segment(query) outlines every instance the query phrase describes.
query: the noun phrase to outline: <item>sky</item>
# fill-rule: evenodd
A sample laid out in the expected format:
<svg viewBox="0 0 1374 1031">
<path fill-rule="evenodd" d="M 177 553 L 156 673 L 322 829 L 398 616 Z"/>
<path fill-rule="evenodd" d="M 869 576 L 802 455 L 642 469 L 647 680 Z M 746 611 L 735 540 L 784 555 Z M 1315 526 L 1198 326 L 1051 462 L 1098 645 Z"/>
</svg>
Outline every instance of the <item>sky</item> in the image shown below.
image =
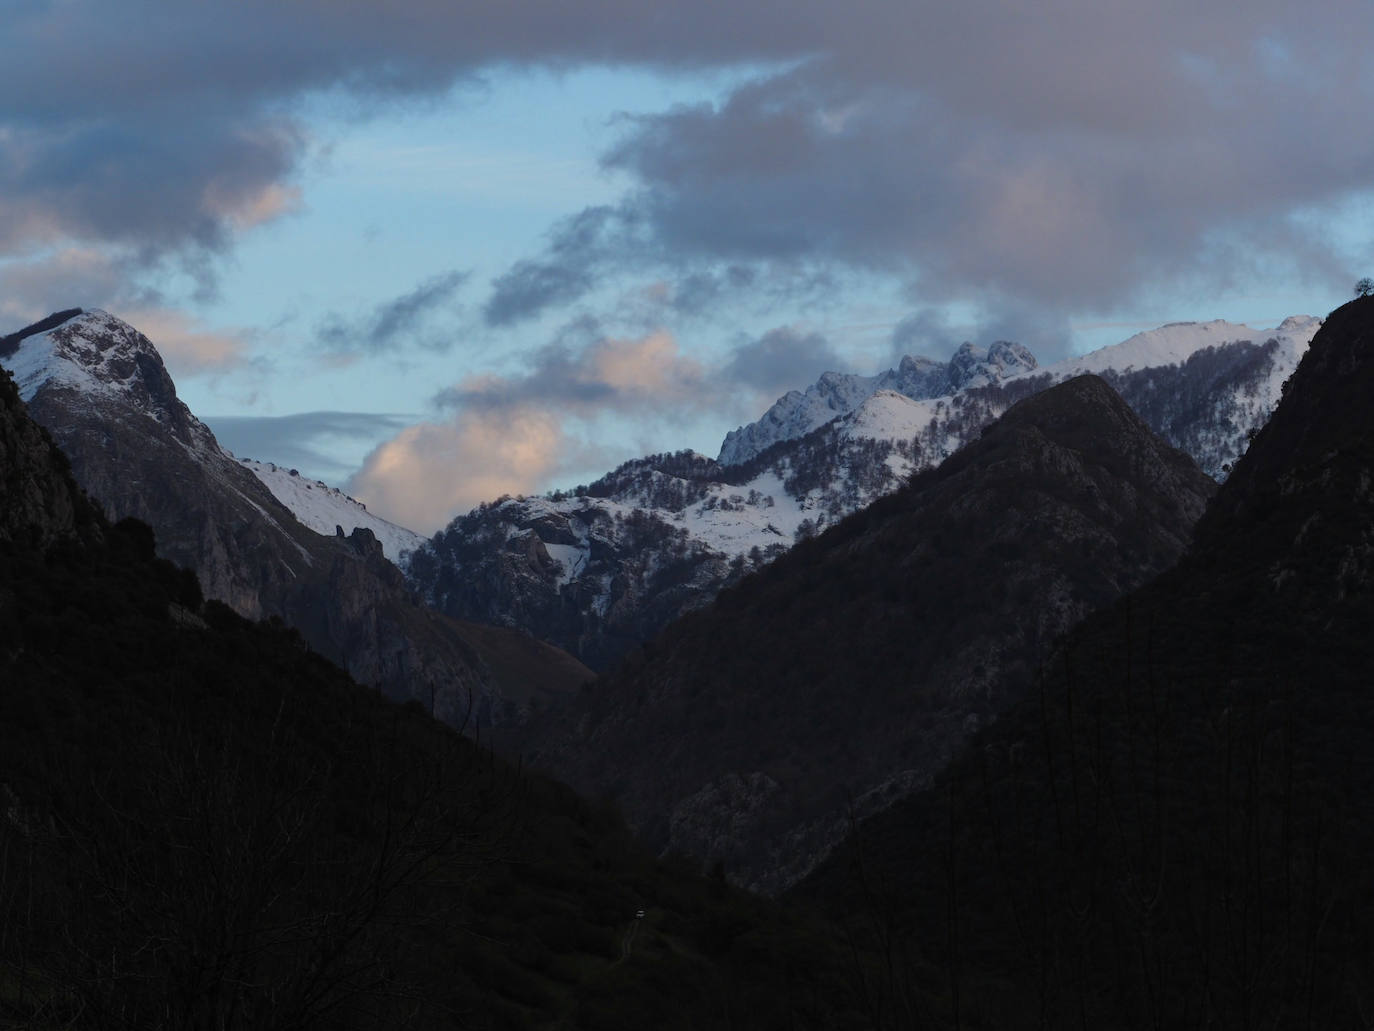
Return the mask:
<svg viewBox="0 0 1374 1031">
<path fill-rule="evenodd" d="M 1366 0 L 1216 4 L 1090 0 L 922 2 L 915 0 L 529 0 L 508 4 L 432 0 L 0 0 L 0 333 L 69 306 L 105 308 L 137 326 L 159 347 L 184 399 L 235 453 L 289 465 L 349 490 L 376 512 L 425 533 L 484 499 L 575 485 L 639 454 L 690 447 L 714 455 L 726 433 L 827 369 L 874 374 L 909 352 L 944 359 L 963 341 L 1019 340 L 1046 363 L 1170 321 L 1225 318 L 1263 328 L 1293 314 L 1326 314 L 1374 267 L 1373 5 Z"/>
</svg>

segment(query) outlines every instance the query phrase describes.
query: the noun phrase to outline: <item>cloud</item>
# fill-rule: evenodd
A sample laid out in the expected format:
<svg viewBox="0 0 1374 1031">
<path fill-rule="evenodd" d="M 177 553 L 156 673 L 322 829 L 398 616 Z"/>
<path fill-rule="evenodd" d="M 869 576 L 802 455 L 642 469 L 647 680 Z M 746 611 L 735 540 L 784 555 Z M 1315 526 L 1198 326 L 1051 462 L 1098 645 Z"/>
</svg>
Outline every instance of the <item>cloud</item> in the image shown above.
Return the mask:
<svg viewBox="0 0 1374 1031">
<path fill-rule="evenodd" d="M 106 252 L 95 248 L 68 247 L 47 253 L 31 261 L 14 261 L 0 265 L 0 314 L 6 322 L 17 326 L 30 323 L 52 312 L 73 307 L 119 308 L 126 301 L 139 306 L 151 306 L 157 299 L 145 293 L 132 296 L 127 292 L 124 271 Z"/>
<path fill-rule="evenodd" d="M 327 319 L 315 336 L 323 347 L 337 354 L 376 353 L 417 344 L 438 350 L 450 345 L 452 341 L 429 331 L 426 324 L 435 314 L 454 308 L 455 298 L 471 275 L 467 271 L 451 270 L 426 279 L 409 292 L 380 303 L 368 315 L 348 321 L 336 315 Z"/>
<path fill-rule="evenodd" d="M 0 250 L 12 253 L 65 241 L 111 245 L 152 254 L 195 253 L 222 249 L 238 231 L 292 210 L 299 197 L 289 179 L 307 144 L 301 130 L 286 118 L 263 115 L 249 123 L 200 117 L 184 112 L 160 119 L 131 114 L 118 120 L 89 122 L 72 117 L 46 125 L 23 125 L 0 140 Z"/>
<path fill-rule="evenodd" d="M 561 221 L 551 229 L 545 253 L 539 259 L 522 259 L 494 281 L 491 296 L 482 310 L 488 326 L 507 326 L 535 317 L 550 306 L 576 301 L 596 285 L 600 273 L 609 265 L 626 260 L 632 247 L 632 224 L 624 213 L 605 206 L 596 206 Z"/>
<path fill-rule="evenodd" d="M 588 416 L 607 411 L 632 412 L 670 412 L 699 400 L 707 376 L 701 364 L 681 354 L 674 336 L 661 330 L 631 340 L 600 336 L 575 352 L 565 339 L 590 330 L 594 323 L 580 322 L 565 330 L 564 339 L 533 353 L 528 370 L 515 376 L 473 375 L 436 396 L 440 406 L 491 411 L 537 405 L 566 414 Z"/>
<path fill-rule="evenodd" d="M 715 382 L 701 364 L 681 354 L 673 336 L 660 330 L 634 339 L 599 336 L 594 322 L 582 320 L 565 327 L 555 342 L 534 353 L 525 372 L 511 375 L 473 375 L 435 397 L 437 405 L 453 412 L 446 421 L 410 425 L 372 451 L 350 483 L 350 490 L 373 510 L 421 532 L 431 532 L 470 507 L 505 494 L 530 493 L 543 488 L 552 476 L 597 450 L 568 428 L 573 422 L 594 435 L 598 420 L 623 413 L 674 420 L 708 398 Z"/>
<path fill-rule="evenodd" d="M 0 264 L 0 319 L 17 327 L 32 322 L 52 312 L 74 307 L 108 309 L 145 334 L 154 344 L 176 379 L 221 373 L 247 365 L 254 336 L 246 330 L 208 328 L 181 311 L 167 307 L 156 292 L 131 288 L 116 260 L 100 249 L 73 247 L 55 251 L 36 261 Z"/>
<path fill-rule="evenodd" d="M 806 57 L 736 87 L 721 101 L 621 119 L 622 137 L 602 158 L 607 169 L 630 176 L 634 184 L 612 212 L 600 211 L 601 233 L 582 251 L 569 239 L 518 266 L 522 271 L 595 269 L 598 279 L 655 261 L 697 262 L 702 304 L 712 303 L 710 269 L 759 268 L 779 261 L 889 275 L 928 303 L 961 301 L 1046 317 L 1057 311 L 1107 311 L 1165 289 L 1232 287 L 1228 259 L 1242 253 L 1269 278 L 1328 284 L 1349 275 L 1329 236 L 1343 198 L 1374 189 L 1374 142 L 1352 130 L 1374 98 L 1374 73 L 1361 59 L 1348 26 L 1370 24 L 1370 11 L 1346 4 L 1313 17 L 1276 3 L 1249 5 L 1244 13 L 1172 3 L 1141 8 L 1064 0 L 1022 20 L 992 1 L 939 7 L 870 5 L 842 27 L 807 6 L 794 29 L 817 44 Z"/>
<path fill-rule="evenodd" d="M 945 361 L 965 340 L 985 344 L 1000 340 L 1016 341 L 1028 347 L 1042 365 L 1068 357 L 1072 331 L 1062 312 L 1044 312 L 1032 306 L 1003 305 L 966 321 L 957 322 L 941 307 L 924 307 L 909 313 L 894 326 L 891 335 L 890 361 L 895 365 L 906 355 L 921 355 Z"/>
<path fill-rule="evenodd" d="M 1293 219 L 1374 187 L 1374 140 L 1358 130 L 1374 98 L 1374 71 L 1364 52 L 1372 15 L 1363 0 L 1340 0 L 1315 7 L 1259 0 L 1241 9 L 1171 0 L 1151 5 L 1054 0 L 1027 17 L 1001 0 L 939 5 L 802 0 L 794 4 L 535 0 L 526 5 L 245 1 L 180 5 L 173 18 L 160 0 L 128 0 L 115 12 L 99 0 L 29 1 L 6 9 L 6 56 L 0 78 L 0 256 L 65 245 L 117 247 L 142 260 L 174 260 L 204 279 L 235 235 L 295 208 L 299 165 L 314 144 L 299 122 L 302 100 L 323 95 L 350 100 L 365 117 L 400 101 L 433 96 L 493 69 L 617 66 L 688 72 L 727 67 L 757 71 L 718 103 L 628 117 L 604 164 L 633 181 L 621 202 L 577 214 L 555 227 L 546 248 L 499 275 L 483 313 L 490 327 L 512 326 L 540 311 L 577 300 L 604 275 L 639 272 L 646 260 L 699 265 L 692 272 L 783 260 L 890 273 L 930 297 L 1105 310 L 1149 287 L 1210 277 L 1217 236 L 1242 240 L 1293 275 L 1334 276 L 1285 255 L 1320 251 L 1311 223 Z"/>
<path fill-rule="evenodd" d="M 330 482 L 339 482 L 353 471 L 353 467 L 342 463 L 324 446 L 331 440 L 375 441 L 404 428 L 409 421 L 407 417 L 393 414 L 333 411 L 318 411 L 282 416 L 206 416 L 202 419 L 211 427 L 220 443 L 238 456 L 273 462 L 288 467 L 301 467 Z"/>
<path fill-rule="evenodd" d="M 192 318 L 179 311 L 163 308 L 141 308 L 121 311 L 120 317 L 137 328 L 153 342 L 174 378 L 183 378 L 222 373 L 244 366 L 249 360 L 248 354 L 252 343 L 252 334 L 246 331 L 224 331 L 203 328 Z"/>
<path fill-rule="evenodd" d="M 791 389 L 804 387 L 825 371 L 846 369 L 848 364 L 835 350 L 826 338 L 815 332 L 807 332 L 791 327 L 779 327 L 735 349 L 729 361 L 717 374 L 723 385 L 746 388 L 771 400 Z"/>
<path fill-rule="evenodd" d="M 444 526 L 454 515 L 505 494 L 531 493 L 543 484 L 558 466 L 568 444 L 555 415 L 526 405 L 511 408 L 463 411 L 447 423 L 426 423 L 408 427 L 372 451 L 347 488 L 374 511 L 417 532 L 431 534 Z"/>
</svg>

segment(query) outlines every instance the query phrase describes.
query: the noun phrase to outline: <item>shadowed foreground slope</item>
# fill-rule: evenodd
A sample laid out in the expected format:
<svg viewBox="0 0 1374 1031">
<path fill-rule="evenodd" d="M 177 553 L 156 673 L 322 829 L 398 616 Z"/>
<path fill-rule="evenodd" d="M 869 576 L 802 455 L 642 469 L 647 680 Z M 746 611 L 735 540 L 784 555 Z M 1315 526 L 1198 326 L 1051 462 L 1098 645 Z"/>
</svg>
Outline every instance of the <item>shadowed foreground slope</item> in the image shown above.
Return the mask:
<svg viewBox="0 0 1374 1031">
<path fill-rule="evenodd" d="M 561 785 L 513 770 L 412 704 L 401 707 L 356 684 L 280 625 L 250 624 L 219 603 L 202 604 L 196 578 L 154 555 L 152 531 L 133 520 L 110 526 L 73 486 L 59 453 L 25 416 L 9 377 L 0 375 L 0 480 L 7 492 L 0 527 L 0 1028 L 646 1028 L 855 1026 L 836 939 L 821 926 L 654 861 L 635 849 L 615 815 L 586 804 Z"/>
<path fill-rule="evenodd" d="M 1225 1028 L 1368 1027 L 1374 1008 L 1374 691 L 1374 433 L 1367 407 L 1374 394 L 1374 300 L 1361 299 L 1333 312 L 1287 386 L 1284 399 L 1199 524 L 1194 548 L 1177 568 L 1081 626 L 1042 671 L 1038 690 L 978 736 L 933 789 L 862 825 L 856 839 L 802 889 L 847 915 L 851 933 L 889 956 L 888 974 L 867 985 L 869 1008 L 883 1026 Z"/>
<path fill-rule="evenodd" d="M 845 832 L 851 799 L 870 811 L 929 781 L 972 730 L 1018 698 L 1057 636 L 1086 614 L 1167 568 L 1180 556 L 1215 484 L 1187 457 L 1158 440 L 1102 379 L 1084 375 L 1024 400 L 943 465 L 788 553 L 720 596 L 711 607 L 684 618 L 581 697 L 555 728 L 539 728 L 529 755 L 581 788 L 614 796 L 651 844 L 722 861 L 733 878 L 766 891 L 778 891 L 799 878 Z"/>
</svg>

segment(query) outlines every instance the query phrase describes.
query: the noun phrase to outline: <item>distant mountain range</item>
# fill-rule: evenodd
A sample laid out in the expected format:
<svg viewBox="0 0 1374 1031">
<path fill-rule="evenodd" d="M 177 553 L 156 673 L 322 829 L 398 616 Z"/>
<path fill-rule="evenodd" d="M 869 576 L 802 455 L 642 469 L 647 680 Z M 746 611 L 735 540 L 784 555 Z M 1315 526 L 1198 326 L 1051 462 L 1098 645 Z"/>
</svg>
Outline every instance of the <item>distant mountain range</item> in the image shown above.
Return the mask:
<svg viewBox="0 0 1374 1031">
<path fill-rule="evenodd" d="M 1187 452 L 1209 476 L 1223 478 L 1270 412 L 1321 320 L 1294 316 L 1269 332 L 1221 321 L 1171 324 L 1081 357 L 1040 369 L 1025 347 L 999 342 L 985 352 L 965 344 L 947 364 L 912 357 L 877 377 L 828 373 L 811 387 L 784 395 L 759 421 L 728 434 L 717 460 L 693 453 L 662 454 L 628 462 L 591 485 L 542 497 L 498 499 L 458 518 L 412 555 L 408 571 L 412 582 L 431 604 L 452 616 L 523 628 L 570 651 L 595 669 L 604 669 L 680 615 L 708 603 L 718 592 L 804 538 L 898 488 L 913 472 L 933 467 L 972 440 L 1018 400 L 1086 371 L 1102 376 L 1162 439 Z"/>
<path fill-rule="evenodd" d="M 1225 322 L 1171 324 L 1082 357 L 1043 368 L 1019 344 L 963 345 L 947 363 L 912 357 L 876 377 L 828 373 L 809 388 L 782 396 L 757 422 L 728 433 L 718 459 L 685 452 L 652 456 L 626 463 L 590 485 L 541 497 L 496 499 L 455 520 L 429 542 L 379 518 L 340 492 L 283 467 L 228 455 L 184 406 L 150 342 L 111 315 L 74 309 L 5 339 L 0 350 L 38 417 L 58 432 L 86 486 L 117 512 L 139 515 L 157 527 L 164 552 L 196 568 L 208 591 L 249 615 L 279 614 L 295 622 L 317 621 L 318 603 L 290 600 L 319 537 L 299 531 L 365 530 L 407 575 L 387 590 L 398 599 L 409 590 L 449 618 L 515 630 L 563 648 L 594 669 L 605 669 L 666 626 L 808 537 L 898 488 L 911 474 L 944 461 L 1018 400 L 1081 372 L 1099 373 L 1166 440 L 1188 452 L 1208 474 L 1222 478 L 1266 417 L 1321 320 L 1295 316 L 1268 333 Z M 365 680 L 412 679 L 425 660 L 379 642 L 386 633 L 333 620 L 311 631 L 319 646 L 342 658 L 344 646 L 364 650 L 349 668 Z M 219 513 L 172 511 L 170 500 L 190 493 L 224 500 Z M 546 694 L 516 691 L 494 720 L 519 719 Z M 556 680 L 565 686 L 586 676 L 575 671 Z M 120 440 L 112 427 L 138 430 Z"/>
</svg>

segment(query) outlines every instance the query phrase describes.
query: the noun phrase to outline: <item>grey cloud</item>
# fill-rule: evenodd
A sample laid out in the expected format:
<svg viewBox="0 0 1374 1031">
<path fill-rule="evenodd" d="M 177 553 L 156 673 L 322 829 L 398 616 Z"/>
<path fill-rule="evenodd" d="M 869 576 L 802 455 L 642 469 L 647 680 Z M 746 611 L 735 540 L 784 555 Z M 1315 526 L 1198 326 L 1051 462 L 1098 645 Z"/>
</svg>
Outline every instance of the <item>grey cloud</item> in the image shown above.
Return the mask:
<svg viewBox="0 0 1374 1031">
<path fill-rule="evenodd" d="M 640 119 L 606 161 L 642 183 L 632 200 L 641 222 L 665 250 L 744 261 L 809 260 L 887 271 L 912 281 L 924 296 L 988 299 L 1019 305 L 1107 307 L 1147 287 L 1210 275 L 1207 247 L 1218 229 L 1246 234 L 1277 260 L 1284 261 L 1287 239 L 1265 239 L 1277 215 L 1374 185 L 1374 147 L 1363 137 L 1332 127 L 1338 159 L 1313 163 L 1296 140 L 1308 138 L 1309 125 L 1278 125 L 1273 133 L 1230 131 L 1230 121 L 1200 128 L 1184 123 L 1174 134 L 1134 137 L 1083 132 L 1042 135 L 1009 132 L 999 123 L 978 123 L 931 98 L 851 94 L 845 85 L 826 83 L 819 68 L 742 88 L 721 108 L 692 108 Z M 832 130 L 818 114 L 825 88 L 832 87 L 837 124 Z M 1271 113 L 1251 110 L 1249 124 L 1275 122 Z"/>
<path fill-rule="evenodd" d="M 303 139 L 287 121 L 263 119 L 249 126 L 181 115 L 158 122 L 139 118 L 112 124 L 58 126 L 48 129 L 22 128 L 0 135 L 0 253 L 23 253 L 24 249 L 65 241 L 122 247 L 127 259 L 143 266 L 170 255 L 182 255 L 184 267 L 205 284 L 211 279 L 203 254 L 224 249 L 238 227 L 271 217 L 290 206 L 289 179 L 304 148 Z"/>
<path fill-rule="evenodd" d="M 1215 277 L 1209 257 L 1220 235 L 1250 242 L 1291 275 L 1325 279 L 1338 273 L 1288 258 L 1322 250 L 1306 216 L 1374 185 L 1374 139 L 1360 131 L 1374 98 L 1374 68 L 1366 54 L 1371 15 L 1365 0 L 1309 5 L 1259 0 L 1239 8 L 1171 0 L 1152 5 L 1055 0 L 1026 17 L 1002 0 L 944 4 L 835 4 L 833 0 L 705 5 L 687 0 L 581 2 L 340 4 L 317 0 L 168 5 L 160 0 L 29 2 L 6 7 L 6 57 L 0 72 L 0 255 L 66 238 L 121 246 L 147 261 L 172 255 L 205 270 L 241 224 L 279 211 L 308 143 L 281 114 L 302 97 L 339 90 L 369 112 L 394 99 L 438 94 L 460 79 L 497 67 L 627 65 L 689 71 L 729 65 L 785 69 L 740 86 L 721 104 L 629 119 L 605 163 L 635 179 L 623 202 L 559 226 L 548 249 L 499 277 L 483 315 L 495 327 L 577 300 L 599 279 L 659 261 L 746 266 L 780 260 L 881 271 L 909 282 L 924 298 L 1101 310 L 1145 290 Z"/>
<path fill-rule="evenodd" d="M 432 401 L 440 408 L 471 408 L 488 409 L 507 408 L 525 404 L 549 405 L 564 408 L 615 408 L 619 400 L 617 389 L 596 374 L 585 352 L 579 353 L 562 344 L 551 344 L 537 351 L 532 357 L 528 371 L 514 377 L 494 377 L 471 380 L 439 392 Z"/>
<path fill-rule="evenodd" d="M 375 442 L 395 433 L 414 420 L 409 416 L 360 412 L 318 411 L 284 416 L 208 416 L 203 419 L 211 427 L 220 443 L 239 457 L 274 462 L 289 468 L 297 467 L 336 484 L 354 472 L 352 468 L 341 463 L 316 442 L 337 439 Z"/>
<path fill-rule="evenodd" d="M 385 351 L 398 347 L 418 344 L 440 350 L 453 341 L 426 331 L 426 323 L 432 316 L 453 305 L 456 296 L 471 276 L 467 271 L 452 270 L 431 277 L 404 294 L 381 303 L 365 316 L 350 320 L 337 315 L 328 318 L 316 333 L 317 341 L 328 350 L 340 353 Z"/>
<path fill-rule="evenodd" d="M 608 412 L 632 412 L 672 417 L 700 403 L 709 380 L 701 364 L 683 355 L 672 335 L 659 329 L 637 337 L 620 338 L 603 334 L 597 320 L 585 315 L 561 327 L 548 344 L 526 355 L 524 369 L 512 375 L 473 375 L 435 395 L 431 402 L 438 408 L 485 413 L 531 409 L 589 418 Z"/>
<path fill-rule="evenodd" d="M 686 275 L 674 284 L 671 297 L 671 306 L 678 312 L 690 315 L 704 314 L 719 306 L 739 293 L 754 286 L 759 281 L 759 270 L 752 266 L 732 263 L 721 270 L 699 270 Z"/>
<path fill-rule="evenodd" d="M 792 328 L 779 327 L 735 349 L 729 362 L 720 370 L 719 377 L 727 386 L 744 386 L 766 396 L 776 396 L 809 383 L 825 371 L 846 369 L 849 365 L 834 349 L 826 338 L 817 333 L 804 333 Z"/>
<path fill-rule="evenodd" d="M 943 309 L 928 307 L 912 311 L 894 326 L 891 336 L 891 362 L 895 365 L 905 356 L 925 356 L 944 362 L 965 340 L 985 345 L 1000 340 L 1013 341 L 1027 346 L 1041 364 L 1048 364 L 1069 356 L 1070 329 L 1062 314 L 1046 313 L 1032 306 L 997 307 L 991 315 L 963 323 L 955 323 Z"/>
<path fill-rule="evenodd" d="M 1352 129 L 1374 98 L 1374 78 L 1348 28 L 1370 20 L 1356 5 L 1320 14 L 1265 3 L 1237 13 L 1171 4 L 1138 9 L 1067 2 L 1012 23 L 996 3 L 953 5 L 911 13 L 906 33 L 881 34 L 885 22 L 865 8 L 812 59 L 740 86 L 719 105 L 697 105 L 622 120 L 625 135 L 602 160 L 637 183 L 618 210 L 637 232 L 619 248 L 621 270 L 643 264 L 645 256 L 750 267 L 778 261 L 884 272 L 903 280 L 923 299 L 968 301 L 1054 323 L 1065 310 L 1106 310 L 1161 288 L 1223 289 L 1232 273 L 1218 252 L 1290 282 L 1343 282 L 1350 268 L 1320 228 L 1322 211 L 1374 185 L 1374 141 Z M 593 263 L 562 253 L 559 267 L 614 271 L 616 247 L 600 239 Z M 712 281 L 688 276 L 702 306 L 711 303 Z"/>
<path fill-rule="evenodd" d="M 551 306 L 576 301 L 595 286 L 600 272 L 610 264 L 628 260 L 633 246 L 633 220 L 624 212 L 604 206 L 588 208 L 563 220 L 553 228 L 545 254 L 540 258 L 522 260 L 495 280 L 491 296 L 484 307 L 485 320 L 489 326 L 506 326 L 534 317 Z"/>
<path fill-rule="evenodd" d="M 270 0 L 173 5 L 161 0 L 129 0 L 114 8 L 100 0 L 29 1 L 5 6 L 5 58 L 0 70 L 0 255 L 52 234 L 167 253 L 223 248 L 244 213 L 252 214 L 265 191 L 290 185 L 307 144 L 283 114 L 302 98 L 333 90 L 365 115 L 385 110 L 396 99 L 433 96 L 492 67 L 626 63 L 691 68 L 804 52 L 810 42 L 792 28 L 779 33 L 767 11 L 703 19 L 695 3 L 643 4 L 628 0 L 570 4 L 548 0 L 513 6 L 472 2 L 434 5 L 426 0 L 342 5 L 321 0 L 285 4 Z"/>
<path fill-rule="evenodd" d="M 41 260 L 0 265 L 0 313 L 11 317 L 12 321 L 29 322 L 55 311 L 72 307 L 118 309 L 159 307 L 163 299 L 154 291 L 129 289 L 122 269 L 102 253 L 82 250 L 68 250 L 49 255 Z"/>
</svg>

